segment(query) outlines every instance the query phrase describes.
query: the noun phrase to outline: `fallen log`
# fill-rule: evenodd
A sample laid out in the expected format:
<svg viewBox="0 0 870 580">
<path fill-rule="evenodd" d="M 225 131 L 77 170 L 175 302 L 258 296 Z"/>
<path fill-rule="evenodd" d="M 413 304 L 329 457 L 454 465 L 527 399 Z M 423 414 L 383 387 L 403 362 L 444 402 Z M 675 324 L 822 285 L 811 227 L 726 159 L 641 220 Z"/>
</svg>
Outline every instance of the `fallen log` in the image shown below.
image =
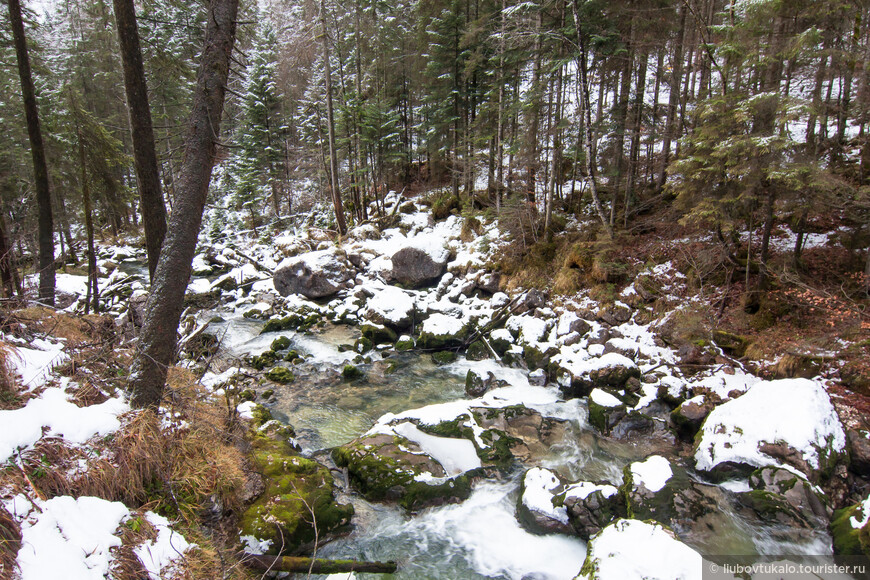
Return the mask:
<svg viewBox="0 0 870 580">
<path fill-rule="evenodd" d="M 257 555 L 244 552 L 241 556 L 241 563 L 247 567 L 257 571 L 308 572 L 319 574 L 327 574 L 351 572 L 376 573 L 394 573 L 397 569 L 397 563 L 393 561 L 385 562 L 378 562 L 347 560 L 314 559 L 307 557 L 298 557 Z"/>
</svg>

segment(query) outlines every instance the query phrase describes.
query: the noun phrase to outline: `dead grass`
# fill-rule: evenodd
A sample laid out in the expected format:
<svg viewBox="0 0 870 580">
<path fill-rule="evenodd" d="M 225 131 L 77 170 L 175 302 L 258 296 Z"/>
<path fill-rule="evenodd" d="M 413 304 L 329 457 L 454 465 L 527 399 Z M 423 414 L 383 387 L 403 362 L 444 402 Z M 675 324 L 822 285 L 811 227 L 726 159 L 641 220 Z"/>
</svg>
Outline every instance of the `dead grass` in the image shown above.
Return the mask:
<svg viewBox="0 0 870 580">
<path fill-rule="evenodd" d="M 169 373 L 168 388 L 175 425 L 167 427 L 153 411 L 131 412 L 120 430 L 104 440 L 92 443 L 87 449 L 67 447 L 59 438 L 45 438 L 20 457 L 20 467 L 8 465 L 0 474 L 5 484 L 15 488 L 32 490 L 33 494 L 46 499 L 60 495 L 95 496 L 111 501 L 120 501 L 132 509 L 151 510 L 176 522 L 175 529 L 201 548 L 185 555 L 178 578 L 246 577 L 242 569 L 235 570 L 236 534 L 234 516 L 241 513 L 245 458 L 241 450 L 242 428 L 230 422 L 225 409 L 207 400 L 190 372 L 173 368 Z M 121 548 L 117 578 L 141 578 L 141 567 L 132 551 Z M 142 540 L 141 530 L 125 531 L 123 543 L 131 545 Z M 202 527 L 206 518 L 210 527 L 207 531 Z"/>
<path fill-rule="evenodd" d="M 8 511 L 0 504 L 0 578 L 11 578 L 16 567 L 16 560 L 21 541 L 21 534 L 20 529 L 16 521 Z"/>
<path fill-rule="evenodd" d="M 6 410 L 18 408 L 22 406 L 24 402 L 20 394 L 16 378 L 8 362 L 11 351 L 6 343 L 0 342 L 0 410 Z"/>
</svg>

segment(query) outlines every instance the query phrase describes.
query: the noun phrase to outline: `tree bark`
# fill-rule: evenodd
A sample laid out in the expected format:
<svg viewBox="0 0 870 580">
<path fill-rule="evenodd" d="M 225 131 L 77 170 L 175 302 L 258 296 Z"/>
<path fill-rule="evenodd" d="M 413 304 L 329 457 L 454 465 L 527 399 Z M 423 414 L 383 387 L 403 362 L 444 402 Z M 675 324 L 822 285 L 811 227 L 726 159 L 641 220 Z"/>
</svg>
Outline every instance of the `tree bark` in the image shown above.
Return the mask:
<svg viewBox="0 0 870 580">
<path fill-rule="evenodd" d="M 663 139 L 661 164 L 656 189 L 661 191 L 666 181 L 672 139 L 674 138 L 674 132 L 680 99 L 680 91 L 683 61 L 683 46 L 686 27 L 687 8 L 683 6 L 680 10 L 680 22 L 671 63 L 671 73 L 667 119 Z"/>
<path fill-rule="evenodd" d="M 7 0 L 16 53 L 27 127 L 33 164 L 38 215 L 39 265 L 39 287 L 38 296 L 40 300 L 50 305 L 54 305 L 55 295 L 55 276 L 53 220 L 48 172 L 32 76 L 19 0 Z"/>
<path fill-rule="evenodd" d="M 326 23 L 326 13 L 325 0 L 321 0 L 321 12 L 320 17 L 322 28 L 322 40 L 324 55 L 325 77 L 325 85 L 327 104 L 328 143 L 330 160 L 329 162 L 331 189 L 335 215 L 340 235 L 344 236 L 347 232 L 347 227 L 345 219 L 338 178 L 338 165 L 334 123 L 333 102 L 330 57 Z"/>
<path fill-rule="evenodd" d="M 193 96 L 193 105 L 188 124 L 184 157 L 178 180 L 177 196 L 146 307 L 145 317 L 129 382 L 132 405 L 157 407 L 162 397 L 168 368 L 173 362 L 177 340 L 177 330 L 190 273 L 218 143 L 231 55 L 234 43 L 239 0 L 213 0 L 209 8 L 203 53 Z"/>
<path fill-rule="evenodd" d="M 133 0 L 114 0 L 114 10 L 120 46 L 124 80 L 131 128 L 135 169 L 137 178 L 140 206 L 144 228 L 150 278 L 153 282 L 160 251 L 166 231 L 166 211 L 162 191 L 146 82 Z"/>
<path fill-rule="evenodd" d="M 583 121 L 585 125 L 584 136 L 584 149 L 587 172 L 590 182 L 590 188 L 596 212 L 610 239 L 614 237 L 613 229 L 605 216 L 598 193 L 595 172 L 594 149 L 591 134 L 592 127 L 587 70 L 587 51 L 585 35 L 582 31 L 582 25 L 579 16 L 578 0 L 573 0 L 572 5 L 574 19 L 577 32 L 580 50 L 580 60 L 579 64 L 581 99 L 583 106 Z"/>
</svg>

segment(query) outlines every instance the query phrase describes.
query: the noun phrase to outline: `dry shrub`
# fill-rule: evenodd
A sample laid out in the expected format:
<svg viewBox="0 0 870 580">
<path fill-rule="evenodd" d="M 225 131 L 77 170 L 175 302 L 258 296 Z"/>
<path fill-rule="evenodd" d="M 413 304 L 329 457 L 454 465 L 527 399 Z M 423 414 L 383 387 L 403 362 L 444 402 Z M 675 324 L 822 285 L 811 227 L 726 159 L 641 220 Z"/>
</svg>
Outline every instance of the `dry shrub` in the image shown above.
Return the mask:
<svg viewBox="0 0 870 580">
<path fill-rule="evenodd" d="M 114 558 L 111 564 L 111 577 L 120 580 L 140 580 L 147 577 L 145 568 L 133 549 L 145 542 L 156 540 L 158 533 L 155 527 L 142 515 L 136 515 L 122 524 L 120 530 L 121 545 L 112 549 Z"/>
<path fill-rule="evenodd" d="M 24 403 L 19 393 L 17 381 L 15 376 L 8 363 L 8 358 L 11 354 L 11 350 L 6 343 L 0 342 L 0 410 L 5 410 L 18 408 Z"/>
<path fill-rule="evenodd" d="M 0 504 L 0 578 L 11 578 L 16 567 L 16 562 L 17 554 L 20 548 L 21 540 L 21 534 L 19 526 L 13 516 Z"/>
</svg>

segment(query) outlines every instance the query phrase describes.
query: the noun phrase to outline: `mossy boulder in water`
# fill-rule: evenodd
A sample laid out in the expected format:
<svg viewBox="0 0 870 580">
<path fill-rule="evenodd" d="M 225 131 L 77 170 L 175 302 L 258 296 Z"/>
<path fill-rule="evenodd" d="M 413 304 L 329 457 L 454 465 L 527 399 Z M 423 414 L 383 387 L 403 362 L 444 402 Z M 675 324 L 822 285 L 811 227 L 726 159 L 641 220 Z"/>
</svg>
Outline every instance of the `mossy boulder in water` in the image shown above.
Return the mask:
<svg viewBox="0 0 870 580">
<path fill-rule="evenodd" d="M 271 381 L 281 384 L 289 384 L 295 381 L 296 377 L 288 368 L 281 366 L 276 366 L 268 371 L 265 375 Z"/>
<path fill-rule="evenodd" d="M 699 483 L 690 478 L 686 470 L 657 455 L 653 455 L 641 462 L 635 462 L 625 467 L 623 474 L 623 485 L 619 488 L 624 501 L 628 517 L 643 520 L 654 520 L 666 525 L 680 527 L 684 529 L 705 526 L 707 520 L 715 516 L 721 509 L 721 505 L 725 502 L 723 492 L 719 487 Z"/>
<path fill-rule="evenodd" d="M 589 415 L 589 423 L 604 435 L 610 434 L 611 430 L 622 418 L 626 416 L 626 407 L 625 403 L 614 395 L 601 389 L 595 388 L 590 394 L 587 402 Z"/>
<path fill-rule="evenodd" d="M 862 502 L 835 511 L 831 524 L 834 552 L 840 555 L 870 556 L 870 496 Z"/>
<path fill-rule="evenodd" d="M 390 328 L 383 325 L 368 322 L 361 325 L 360 329 L 364 337 L 376 345 L 384 343 L 395 343 L 397 339 L 397 335 L 395 331 Z"/>
<path fill-rule="evenodd" d="M 470 335 L 473 324 L 468 320 L 456 318 L 445 314 L 436 313 L 431 315 L 422 323 L 420 335 L 417 342 L 420 347 L 427 349 L 439 350 L 460 347 Z"/>
<path fill-rule="evenodd" d="M 640 378 L 640 371 L 635 362 L 628 358 L 615 352 L 611 352 L 597 358 L 574 361 L 569 359 L 560 361 L 554 370 L 557 381 L 563 393 L 567 398 L 587 396 L 595 388 L 609 388 L 616 391 L 623 390 L 631 377 Z"/>
<path fill-rule="evenodd" d="M 584 481 L 580 481 L 565 486 L 564 490 L 555 495 L 553 502 L 555 506 L 564 506 L 574 531 L 585 540 L 596 534 L 616 518 L 625 516 L 625 506 L 623 498 L 615 486 L 604 483 L 600 484 Z"/>
<path fill-rule="evenodd" d="M 832 514 L 821 491 L 801 476 L 789 470 L 773 466 L 768 466 L 752 472 L 749 481 L 752 491 L 738 495 L 738 500 L 741 504 L 754 510 L 761 519 L 800 528 L 810 528 L 818 525 L 824 527 Z"/>
<path fill-rule="evenodd" d="M 322 540 L 325 535 L 349 523 L 354 511 L 352 506 L 336 503 L 333 490 L 333 479 L 327 468 L 314 461 L 298 455 L 288 443 L 257 436 L 253 443 L 252 462 L 264 479 L 265 491 L 242 515 L 240 528 L 242 536 L 251 536 L 269 544 L 268 553 L 291 553 L 314 541 L 316 536 L 313 521 L 317 521 L 317 534 Z"/>
<path fill-rule="evenodd" d="M 352 485 L 368 499 L 374 501 L 395 501 L 407 509 L 416 509 L 428 506 L 460 501 L 468 497 L 474 472 L 466 472 L 453 477 L 448 477 L 442 466 L 423 452 L 417 444 L 402 437 L 385 434 L 371 434 L 357 439 L 332 451 L 333 458 L 338 466 L 347 468 Z"/>
<path fill-rule="evenodd" d="M 552 471 L 538 467 L 534 467 L 528 470 L 521 481 L 520 494 L 517 503 L 517 518 L 524 527 L 534 533 L 573 533 L 573 529 L 570 524 L 567 509 L 562 505 L 555 505 L 554 496 L 563 487 L 557 476 Z"/>
</svg>

